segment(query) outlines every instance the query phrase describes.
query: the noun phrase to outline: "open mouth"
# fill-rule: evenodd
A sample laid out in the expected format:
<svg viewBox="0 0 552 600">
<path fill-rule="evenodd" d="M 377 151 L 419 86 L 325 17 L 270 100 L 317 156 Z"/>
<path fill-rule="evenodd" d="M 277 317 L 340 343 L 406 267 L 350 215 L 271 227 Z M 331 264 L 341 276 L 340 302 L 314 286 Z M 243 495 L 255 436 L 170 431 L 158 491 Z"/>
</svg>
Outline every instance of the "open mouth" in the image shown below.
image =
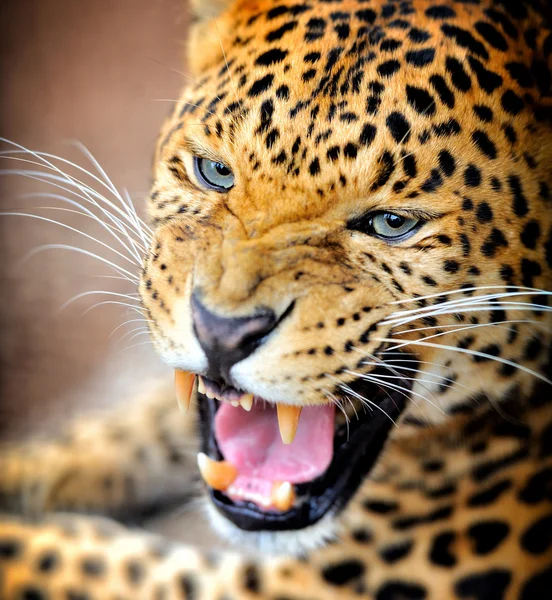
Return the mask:
<svg viewBox="0 0 552 600">
<path fill-rule="evenodd" d="M 404 408 L 407 394 L 391 390 L 362 379 L 349 384 L 351 402 L 342 402 L 343 412 L 330 402 L 324 405 L 300 407 L 270 403 L 226 385 L 200 377 L 198 388 L 202 453 L 198 457 L 199 467 L 212 501 L 218 510 L 239 528 L 249 531 L 302 529 L 315 523 L 329 512 L 335 513 L 344 507 L 374 465 L 390 432 Z M 389 370 L 382 368 L 373 373 L 389 374 Z"/>
</svg>

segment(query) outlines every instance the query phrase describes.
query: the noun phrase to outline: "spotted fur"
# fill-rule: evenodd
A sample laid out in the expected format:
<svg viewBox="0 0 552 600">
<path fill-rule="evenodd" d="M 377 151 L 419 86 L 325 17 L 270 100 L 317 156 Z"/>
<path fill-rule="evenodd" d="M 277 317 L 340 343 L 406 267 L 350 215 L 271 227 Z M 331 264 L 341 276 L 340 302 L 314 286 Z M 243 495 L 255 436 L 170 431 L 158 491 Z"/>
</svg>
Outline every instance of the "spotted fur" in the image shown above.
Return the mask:
<svg viewBox="0 0 552 600">
<path fill-rule="evenodd" d="M 551 340 L 549 297 L 552 256 L 550 101 L 552 97 L 550 16 L 546 3 L 490 1 L 248 0 L 197 2 L 198 19 L 191 34 L 189 60 L 195 82 L 186 88 L 162 130 L 156 154 L 150 208 L 155 237 L 144 262 L 139 289 L 157 351 L 167 364 L 195 372 L 206 370 L 206 359 L 192 326 L 190 296 L 197 292 L 210 310 L 227 317 L 247 316 L 264 306 L 285 317 L 274 334 L 232 372 L 240 386 L 268 400 L 320 405 L 340 395 L 398 349 L 408 350 L 418 362 L 406 408 L 375 467 L 349 503 L 307 531 L 248 535 L 218 516 L 215 520 L 221 532 L 251 548 L 284 553 L 285 558 L 212 557 L 101 521 L 80 518 L 34 522 L 6 519 L 0 527 L 0 589 L 6 598 L 317 598 L 546 600 L 552 588 L 552 411 L 549 372 Z M 30 511 L 80 509 L 125 516 L 162 499 L 178 499 L 181 488 L 174 483 L 187 466 L 176 442 L 189 426 L 169 411 L 164 393 L 129 423 L 121 415 L 114 422 L 83 423 L 69 441 L 4 455 L 1 489 L 6 507 Z M 410 238 L 391 244 L 370 233 L 370 217 L 376 211 L 399 212 L 425 222 Z M 223 162 L 235 172 L 236 184 L 227 194 L 204 189 L 193 172 L 193 154 Z M 90 466 L 87 441 L 92 433 L 104 442 L 99 460 Z"/>
</svg>

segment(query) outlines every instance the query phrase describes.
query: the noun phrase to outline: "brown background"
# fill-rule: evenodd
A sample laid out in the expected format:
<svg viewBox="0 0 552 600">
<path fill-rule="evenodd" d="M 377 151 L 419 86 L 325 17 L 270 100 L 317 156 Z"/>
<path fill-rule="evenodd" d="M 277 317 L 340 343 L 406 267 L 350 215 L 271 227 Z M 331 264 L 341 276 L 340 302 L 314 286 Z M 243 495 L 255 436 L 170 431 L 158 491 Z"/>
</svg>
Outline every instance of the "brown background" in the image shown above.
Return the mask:
<svg viewBox="0 0 552 600">
<path fill-rule="evenodd" d="M 126 186 L 142 214 L 148 188 L 150 164 L 157 132 L 172 104 L 157 100 L 176 98 L 185 80 L 176 70 L 184 69 L 184 43 L 188 13 L 184 0 L 97 0 L 79 3 L 74 0 L 5 0 L 0 3 L 0 135 L 30 148 L 51 152 L 88 166 L 86 159 L 67 142 L 77 139 L 88 147 L 120 189 Z M 0 216 L 0 439 L 19 439 L 29 432 L 60 427 L 64 420 L 85 409 L 114 403 L 120 395 L 133 390 L 149 372 L 166 374 L 147 344 L 124 350 L 128 346 L 147 341 L 146 335 L 117 345 L 109 333 L 126 319 L 137 318 L 121 307 L 102 306 L 83 316 L 83 311 L 101 298 L 84 298 L 58 314 L 59 308 L 75 294 L 101 288 L 130 293 L 135 290 L 121 282 L 95 277 L 111 271 L 92 259 L 66 251 L 47 250 L 22 261 L 32 249 L 51 243 L 71 244 L 93 250 L 94 244 L 56 226 L 23 218 Z M 33 184 L 22 177 L 4 175 L 0 177 L 0 205 L 1 211 L 57 204 L 52 199 L 21 197 L 26 191 L 54 191 L 45 184 Z M 52 218 L 58 217 L 95 235 L 99 234 L 92 222 L 55 211 L 34 211 Z M 0 170 L 17 168 L 17 163 L 0 157 Z"/>
</svg>

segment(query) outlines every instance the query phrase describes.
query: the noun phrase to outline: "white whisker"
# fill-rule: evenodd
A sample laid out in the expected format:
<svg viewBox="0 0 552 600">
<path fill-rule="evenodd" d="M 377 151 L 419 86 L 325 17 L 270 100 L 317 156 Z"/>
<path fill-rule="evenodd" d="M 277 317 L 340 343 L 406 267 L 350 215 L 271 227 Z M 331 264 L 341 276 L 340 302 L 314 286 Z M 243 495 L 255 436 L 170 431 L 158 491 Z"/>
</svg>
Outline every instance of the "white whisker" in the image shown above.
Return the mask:
<svg viewBox="0 0 552 600">
<path fill-rule="evenodd" d="M 194 106 L 205 113 L 216 117 L 216 113 L 213 112 L 208 110 L 202 106 L 201 105 L 190 102 L 184 100 L 183 102 L 182 101 L 181 99 L 158 98 L 153 100 L 156 102 L 165 102 L 178 103 L 182 102 L 184 105 Z"/>
<path fill-rule="evenodd" d="M 136 230 L 143 242 L 146 248 L 149 244 L 145 232 L 148 231 L 151 235 L 153 232 L 149 226 L 138 216 L 136 209 L 126 189 L 122 196 L 105 171 L 89 150 L 80 142 L 76 141 L 74 143 L 85 155 L 102 175 L 109 188 L 117 199 L 118 198 L 122 205 L 125 205 L 124 198 L 126 195 L 126 201 L 130 215 L 132 216 L 136 226 Z M 151 236 L 150 236 L 149 241 L 151 241 Z"/>
<path fill-rule="evenodd" d="M 187 74 L 173 67 L 171 67 L 151 57 L 148 57 L 151 61 L 180 75 L 192 82 L 200 89 L 205 88 L 205 85 L 201 84 L 201 82 L 193 78 Z M 177 100 L 166 100 L 173 102 L 182 102 L 182 98 Z M 214 97 L 219 100 L 221 100 L 220 96 L 216 95 Z"/>
<path fill-rule="evenodd" d="M 99 307 L 106 305 L 114 305 L 123 306 L 127 308 L 132 311 L 134 311 L 141 315 L 142 315 L 141 309 L 133 305 L 128 304 L 120 301 L 109 300 L 107 301 L 103 301 L 95 304 L 87 309 L 83 312 L 83 316 L 87 314 L 91 311 Z"/>
<path fill-rule="evenodd" d="M 85 189 L 73 181 L 52 174 L 39 171 L 13 170 L 2 170 L 0 175 L 16 175 L 40 182 L 62 190 L 77 197 L 86 202 L 90 203 L 101 211 L 115 226 L 117 230 L 127 238 L 134 250 L 129 250 L 134 255 L 138 262 L 140 261 L 139 247 L 136 240 L 132 238 L 127 227 L 122 220 L 110 212 L 92 197 L 99 197 L 100 201 L 106 200 L 91 188 Z M 63 183 L 77 188 L 71 189 L 60 184 Z M 126 220 L 130 220 L 128 216 L 122 213 Z M 84 209 L 83 205 L 77 204 L 80 208 Z M 76 189 L 83 193 L 78 193 Z M 130 232 L 136 234 L 136 232 L 132 231 Z"/>
<path fill-rule="evenodd" d="M 414 333 L 422 331 L 441 329 L 450 329 L 450 331 L 440 332 L 435 336 L 451 334 L 475 328 L 486 327 L 496 327 L 510 331 L 514 330 L 510 328 L 501 327 L 501 325 L 508 324 L 530 324 L 545 327 L 546 323 L 529 319 L 525 320 L 514 320 L 497 321 L 490 323 L 467 324 L 461 325 L 456 324 L 448 325 L 439 325 L 414 328 L 402 331 L 395 331 L 391 332 L 391 335 L 404 335 L 408 333 Z"/>
<path fill-rule="evenodd" d="M 353 349 L 367 357 L 374 362 L 369 364 L 373 366 L 383 366 L 392 373 L 399 378 L 403 378 L 402 373 L 390 365 L 382 359 L 370 353 L 362 351 L 358 348 Z M 437 401 L 434 394 L 423 385 L 420 386 Z"/>
<path fill-rule="evenodd" d="M 324 388 L 320 391 L 322 391 L 323 395 L 332 401 L 337 407 L 344 416 L 345 418 L 347 430 L 347 439 L 349 439 L 350 429 L 350 419 L 346 412 L 345 408 L 343 406 L 342 402 L 333 394 L 329 391 Z M 358 420 L 358 415 L 354 406 L 351 401 L 351 405 L 354 411 Z"/>
<path fill-rule="evenodd" d="M 118 330 L 132 323 L 150 323 L 155 322 L 150 319 L 146 319 L 144 316 L 143 318 L 137 319 L 131 319 L 124 322 L 120 324 L 113 330 L 109 336 L 109 338 L 111 338 L 115 335 Z"/>
<path fill-rule="evenodd" d="M 138 300 L 129 295 L 115 292 L 100 290 L 89 291 L 80 293 L 76 295 L 64 303 L 59 310 L 60 312 L 79 299 L 93 295 L 106 295 L 118 297 L 137 302 Z"/>
<path fill-rule="evenodd" d="M 408 341 L 396 345 L 389 349 L 393 350 L 411 345 L 441 349 L 445 349 L 472 356 L 475 356 L 489 360 L 495 361 L 515 368 L 523 371 L 551 385 L 552 385 L 552 381 L 546 377 L 535 371 L 512 361 L 495 356 L 487 353 L 436 343 L 432 343 L 421 341 Z M 380 338 L 374 340 L 383 343 L 396 343 L 397 340 L 389 338 Z"/>
<path fill-rule="evenodd" d="M 130 247 L 121 239 L 117 233 L 119 229 L 104 221 L 97 215 L 84 206 L 72 199 L 57 194 L 41 192 L 21 195 L 21 198 L 29 198 L 36 197 L 51 198 L 71 205 L 81 210 L 70 209 L 57 206 L 39 206 L 31 208 L 20 208 L 19 211 L 34 210 L 48 210 L 64 212 L 81 216 L 92 220 L 96 222 L 118 241 L 121 246 L 135 259 L 136 264 L 140 263 L 140 257 L 134 253 Z M 140 252 L 146 252 L 146 246 L 139 245 Z"/>
<path fill-rule="evenodd" d="M 130 216 L 128 207 L 119 193 L 90 172 L 76 164 L 60 157 L 56 157 L 47 153 L 39 153 L 25 149 L 21 151 L 12 150 L 0 152 L 0 156 L 7 160 L 14 160 L 38 166 L 48 171 L 54 171 L 57 175 L 43 171 L 31 171 L 3 170 L 2 174 L 15 174 L 41 181 L 40 177 L 64 183 L 80 190 L 86 197 L 81 196 L 74 191 L 60 186 L 64 190 L 89 201 L 102 210 L 113 221 L 114 215 L 106 211 L 92 197 L 107 205 L 129 223 L 133 227 L 132 232 L 144 237 L 144 230 L 147 226 L 142 220 L 136 221 Z M 63 171 L 51 162 L 43 157 L 48 156 L 67 164 L 83 172 L 109 190 L 121 203 L 123 210 L 97 191 L 77 178 Z M 33 161 L 16 156 L 12 154 L 29 154 L 37 158 L 40 162 Z M 126 228 L 122 228 L 121 232 L 130 237 Z M 52 185 L 51 181 L 43 181 Z"/>
<path fill-rule="evenodd" d="M 127 341 L 129 342 L 138 337 L 145 335 L 150 335 L 150 333 L 148 329 L 140 331 L 138 331 L 134 330 L 134 334 L 129 337 Z M 126 335 L 116 342 L 119 343 L 123 340 Z"/>
<path fill-rule="evenodd" d="M 223 46 L 222 39 L 219 28 L 217 19 L 214 19 L 214 23 L 217 30 L 219 41 L 220 47 L 222 52 L 228 75 L 230 81 L 234 90 L 234 99 L 239 97 L 237 88 L 231 74 L 230 67 L 228 62 L 226 53 Z"/>
<path fill-rule="evenodd" d="M 138 215 L 129 193 L 125 188 L 124 190 L 124 196 L 126 199 L 130 215 L 135 224 L 135 227 L 142 241 L 144 249 L 148 247 L 148 241 L 146 238 L 144 231 L 144 224 Z"/>
<path fill-rule="evenodd" d="M 377 374 L 378 377 L 382 377 L 412 380 L 418 382 L 424 382 L 441 385 L 441 381 L 448 381 L 455 386 L 460 387 L 475 394 L 476 390 L 460 383 L 448 377 L 440 375 L 432 374 L 436 377 L 439 376 L 439 381 L 418 379 L 417 378 L 404 376 L 400 373 L 394 376 Z M 439 364 L 426 361 L 408 360 L 401 361 L 399 359 L 395 361 L 391 360 L 384 360 L 380 363 L 374 362 L 362 361 L 362 366 L 373 366 L 375 367 L 384 365 L 387 368 L 389 368 L 389 363 L 399 362 L 412 363 L 419 363 L 443 367 Z M 417 373 L 423 376 L 433 375 L 420 369 L 403 366 L 401 363 L 398 368 L 401 370 Z M 368 354 L 358 349 L 353 349 L 363 355 Z M 445 387 L 453 387 L 453 385 L 448 385 Z"/>
<path fill-rule="evenodd" d="M 92 278 L 109 279 L 113 279 L 113 280 L 129 282 L 135 286 L 136 282 L 131 280 L 127 277 L 122 276 L 118 275 L 91 275 Z"/>
<path fill-rule="evenodd" d="M 389 302 L 390 305 L 411 303 L 429 299 L 463 293 L 462 294 L 480 291 L 480 290 L 499 289 L 501 290 L 506 289 L 510 289 L 517 290 L 524 295 L 532 294 L 530 295 L 541 294 L 548 295 L 552 293 L 538 288 L 519 286 L 501 285 L 503 286 L 477 286 L 465 288 L 458 288 L 454 290 L 440 292 L 408 299 Z M 412 311 L 403 311 L 406 313 Z"/>
<path fill-rule="evenodd" d="M 489 305 L 479 305 L 476 303 L 469 305 L 465 308 L 459 305 L 452 307 L 448 306 L 444 307 L 405 318 L 384 321 L 387 325 L 398 326 L 405 325 L 411 322 L 421 319 L 425 317 L 442 316 L 488 311 L 489 312 L 498 310 L 527 311 L 552 312 L 552 307 L 532 303 L 512 302 L 503 302 Z"/>
<path fill-rule="evenodd" d="M 127 275 L 131 281 L 138 282 L 138 277 L 134 274 L 119 266 L 105 258 L 94 253 L 77 247 L 63 244 L 48 244 L 46 245 L 40 246 L 32 250 L 23 258 L 22 262 L 29 260 L 33 256 L 45 250 L 56 249 L 60 249 L 67 250 L 83 254 L 96 259 L 110 266 L 118 272 Z"/>
<path fill-rule="evenodd" d="M 120 354 L 124 352 L 129 351 L 133 349 L 141 346 L 148 345 L 153 346 L 153 342 L 149 340 L 145 342 L 141 342 L 124 348 L 120 350 L 117 354 Z"/>
<path fill-rule="evenodd" d="M 39 215 L 21 212 L 0 212 L 0 215 L 7 216 L 15 216 L 31 218 L 53 224 L 74 232 L 94 242 L 111 251 L 131 264 L 136 265 L 136 262 L 131 259 L 112 247 L 98 239 L 78 229 L 68 225 L 62 222 Z"/>
<path fill-rule="evenodd" d="M 336 382 L 340 388 L 345 390 L 347 393 L 351 394 L 358 399 L 364 404 L 367 403 L 382 412 L 396 427 L 397 425 L 393 419 L 385 410 L 376 403 L 367 398 L 362 396 L 350 388 L 349 386 L 330 374 L 326 373 L 326 377 Z"/>
<path fill-rule="evenodd" d="M 347 370 L 346 373 L 377 384 L 382 386 L 386 386 L 397 391 L 403 391 L 408 398 L 411 394 L 424 400 L 433 406 L 442 413 L 444 414 L 442 408 L 421 394 L 402 386 L 385 381 L 381 381 L 378 375 L 357 373 L 357 372 Z M 408 380 L 413 378 L 404 377 L 403 379 Z"/>
<path fill-rule="evenodd" d="M 71 161 L 55 155 L 45 152 L 33 151 L 23 146 L 5 138 L 0 138 L 0 141 L 19 148 L 18 150 L 1 151 L 0 155 L 21 154 L 29 154 L 37 158 L 42 166 L 56 171 L 62 175 L 67 179 L 78 182 L 82 185 L 98 194 L 97 192 L 74 177 L 66 173 L 49 160 L 47 158 L 58 161 L 69 166 L 93 179 L 109 191 L 124 205 L 123 199 L 114 185 L 101 166 L 86 147 L 79 142 L 73 142 L 92 163 L 100 173 L 104 179 L 104 181 L 83 167 Z M 147 229 L 150 234 L 154 232 L 140 219 L 141 226 Z M 117 206 L 102 196 L 103 200 L 114 208 L 118 210 Z"/>
</svg>

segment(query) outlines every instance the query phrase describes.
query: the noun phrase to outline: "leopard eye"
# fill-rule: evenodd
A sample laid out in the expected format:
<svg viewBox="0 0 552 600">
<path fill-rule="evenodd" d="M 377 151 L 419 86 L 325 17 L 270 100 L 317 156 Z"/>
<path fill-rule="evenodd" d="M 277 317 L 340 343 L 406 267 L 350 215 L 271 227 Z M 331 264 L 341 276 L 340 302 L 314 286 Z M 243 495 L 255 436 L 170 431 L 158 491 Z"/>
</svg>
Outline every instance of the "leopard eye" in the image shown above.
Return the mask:
<svg viewBox="0 0 552 600">
<path fill-rule="evenodd" d="M 225 164 L 196 156 L 194 159 L 194 166 L 197 179 L 207 188 L 220 192 L 226 192 L 232 188 L 234 184 L 234 174 Z"/>
<path fill-rule="evenodd" d="M 375 215 L 371 217 L 370 224 L 373 234 L 386 239 L 396 239 L 405 237 L 408 234 L 415 231 L 420 223 L 419 220 L 387 212 L 383 212 Z"/>
<path fill-rule="evenodd" d="M 404 240 L 412 235 L 424 224 L 423 220 L 407 217 L 393 213 L 381 211 L 377 213 L 373 212 L 355 218 L 348 222 L 347 229 L 356 231 L 382 239 L 389 242 L 399 242 Z"/>
</svg>

